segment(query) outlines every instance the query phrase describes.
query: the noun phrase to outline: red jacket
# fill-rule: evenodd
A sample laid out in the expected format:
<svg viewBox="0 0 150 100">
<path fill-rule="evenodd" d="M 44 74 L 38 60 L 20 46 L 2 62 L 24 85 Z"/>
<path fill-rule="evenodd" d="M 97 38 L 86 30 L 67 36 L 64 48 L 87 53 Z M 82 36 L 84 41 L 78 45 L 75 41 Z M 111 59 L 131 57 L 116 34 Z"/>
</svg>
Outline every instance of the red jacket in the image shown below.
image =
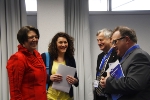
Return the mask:
<svg viewBox="0 0 150 100">
<path fill-rule="evenodd" d="M 18 45 L 18 52 L 17 52 L 11 56 L 7 63 L 7 66 L 6 66 L 8 73 L 10 89 L 10 95 L 11 99 L 9 100 L 47 100 L 46 95 L 46 80 L 47 76 L 46 72 L 46 68 L 42 59 L 39 53 L 35 50 L 34 51 L 34 55 L 30 53 L 27 49 L 20 45 Z"/>
</svg>

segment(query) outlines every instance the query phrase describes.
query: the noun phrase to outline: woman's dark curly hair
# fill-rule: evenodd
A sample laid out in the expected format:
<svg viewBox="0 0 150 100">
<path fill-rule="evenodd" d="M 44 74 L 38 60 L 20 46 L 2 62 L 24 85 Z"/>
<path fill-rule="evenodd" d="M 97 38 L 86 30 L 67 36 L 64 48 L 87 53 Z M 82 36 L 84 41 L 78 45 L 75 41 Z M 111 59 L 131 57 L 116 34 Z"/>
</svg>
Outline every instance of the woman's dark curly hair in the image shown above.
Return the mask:
<svg viewBox="0 0 150 100">
<path fill-rule="evenodd" d="M 74 45 L 74 38 L 68 35 L 67 33 L 63 32 L 58 32 L 52 39 L 48 46 L 48 52 L 50 53 L 51 57 L 52 58 L 56 60 L 58 58 L 58 54 L 57 43 L 56 43 L 59 37 L 63 37 L 67 39 L 68 45 L 68 47 L 65 54 L 65 58 L 66 56 L 69 57 L 73 57 L 74 55 L 74 50 L 75 52 Z"/>
</svg>

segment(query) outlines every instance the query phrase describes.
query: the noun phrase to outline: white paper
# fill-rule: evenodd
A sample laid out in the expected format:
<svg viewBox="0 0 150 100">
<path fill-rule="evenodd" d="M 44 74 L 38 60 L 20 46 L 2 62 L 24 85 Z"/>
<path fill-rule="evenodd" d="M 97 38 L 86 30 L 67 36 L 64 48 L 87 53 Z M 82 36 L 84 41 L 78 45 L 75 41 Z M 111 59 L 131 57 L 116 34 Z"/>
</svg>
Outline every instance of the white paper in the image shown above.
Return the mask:
<svg viewBox="0 0 150 100">
<path fill-rule="evenodd" d="M 71 85 L 67 82 L 66 77 L 68 75 L 73 76 L 74 77 L 76 70 L 76 68 L 70 67 L 65 65 L 59 64 L 58 69 L 56 73 L 62 75 L 62 81 L 60 82 L 53 82 L 52 87 L 53 88 L 58 90 L 63 91 L 67 93 L 69 93 Z"/>
<path fill-rule="evenodd" d="M 109 68 L 105 71 L 107 72 L 111 72 L 111 70 L 112 70 L 119 64 L 120 64 L 118 60 L 114 61 L 116 62 L 110 63 L 109 64 Z"/>
<path fill-rule="evenodd" d="M 99 81 L 98 80 L 94 80 L 94 84 L 93 85 L 94 87 L 98 87 L 99 83 Z"/>
</svg>

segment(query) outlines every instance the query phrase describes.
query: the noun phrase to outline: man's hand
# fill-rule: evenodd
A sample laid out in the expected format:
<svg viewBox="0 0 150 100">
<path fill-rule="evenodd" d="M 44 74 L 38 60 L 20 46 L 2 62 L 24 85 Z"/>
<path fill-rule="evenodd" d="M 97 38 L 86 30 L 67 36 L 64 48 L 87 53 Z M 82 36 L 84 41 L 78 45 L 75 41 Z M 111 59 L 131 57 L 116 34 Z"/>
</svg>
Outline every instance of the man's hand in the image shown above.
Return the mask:
<svg viewBox="0 0 150 100">
<path fill-rule="evenodd" d="M 111 75 L 109 74 L 111 73 L 107 72 L 107 76 L 105 77 L 101 76 L 100 84 L 102 88 L 105 88 L 106 86 L 106 82 L 107 78 Z"/>
</svg>

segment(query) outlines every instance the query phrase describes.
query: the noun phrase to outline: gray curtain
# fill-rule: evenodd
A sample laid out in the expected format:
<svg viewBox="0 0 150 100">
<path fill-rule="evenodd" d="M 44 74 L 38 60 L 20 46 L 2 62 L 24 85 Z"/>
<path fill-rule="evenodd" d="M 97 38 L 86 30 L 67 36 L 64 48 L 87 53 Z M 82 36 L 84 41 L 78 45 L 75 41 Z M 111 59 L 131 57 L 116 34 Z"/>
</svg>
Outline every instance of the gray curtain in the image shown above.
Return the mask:
<svg viewBox="0 0 150 100">
<path fill-rule="evenodd" d="M 21 26 L 27 25 L 27 19 L 25 5 L 25 0 L 0 0 L 0 65 L 1 63 L 0 68 L 0 100 L 9 100 L 9 89 L 7 73 L 6 68 L 7 61 L 10 56 L 17 51 L 17 44 L 18 46 L 17 37 L 17 33 Z"/>
<path fill-rule="evenodd" d="M 79 79 L 79 86 L 78 88 L 74 88 L 74 100 L 93 100 L 92 82 L 92 78 L 91 63 L 90 43 L 90 39 L 89 22 L 89 15 L 88 4 L 88 0 L 65 0 L 65 31 L 69 34 L 75 38 L 75 58 L 77 66 L 77 71 Z"/>
</svg>

